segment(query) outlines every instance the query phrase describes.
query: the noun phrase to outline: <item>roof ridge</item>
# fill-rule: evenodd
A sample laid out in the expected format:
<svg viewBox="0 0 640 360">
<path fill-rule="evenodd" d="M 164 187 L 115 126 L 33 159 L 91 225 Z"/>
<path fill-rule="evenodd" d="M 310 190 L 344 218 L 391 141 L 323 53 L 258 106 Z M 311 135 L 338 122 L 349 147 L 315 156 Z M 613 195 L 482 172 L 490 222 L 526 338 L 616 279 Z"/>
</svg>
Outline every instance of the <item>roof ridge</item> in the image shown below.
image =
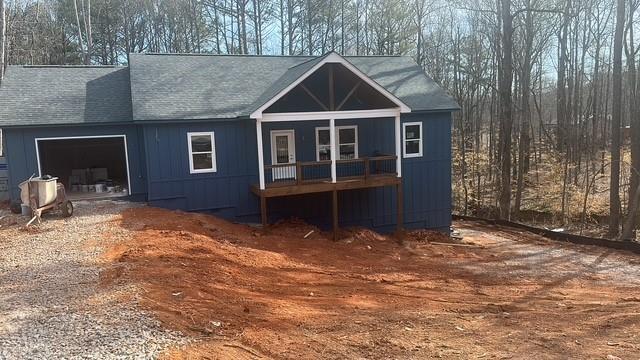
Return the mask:
<svg viewBox="0 0 640 360">
<path fill-rule="evenodd" d="M 287 69 L 292 69 L 299 66 L 306 64 L 312 61 L 322 60 L 324 58 L 333 52 L 328 52 L 322 55 L 313 57 L 307 60 L 291 66 Z"/>
</svg>

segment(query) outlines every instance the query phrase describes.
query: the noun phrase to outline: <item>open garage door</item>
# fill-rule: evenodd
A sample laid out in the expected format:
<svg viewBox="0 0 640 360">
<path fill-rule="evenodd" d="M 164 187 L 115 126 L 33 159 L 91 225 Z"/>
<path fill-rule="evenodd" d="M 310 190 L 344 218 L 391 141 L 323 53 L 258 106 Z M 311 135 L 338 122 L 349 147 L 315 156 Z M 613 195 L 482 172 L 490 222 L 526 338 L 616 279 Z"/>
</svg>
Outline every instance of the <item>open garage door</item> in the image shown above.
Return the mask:
<svg viewBox="0 0 640 360">
<path fill-rule="evenodd" d="M 40 175 L 50 175 L 58 178 L 58 181 L 64 184 L 70 198 L 96 198 L 118 196 L 125 196 L 130 194 L 130 188 L 128 158 L 125 135 L 115 135 L 111 136 L 87 137 L 45 138 L 36 139 L 36 146 Z"/>
</svg>

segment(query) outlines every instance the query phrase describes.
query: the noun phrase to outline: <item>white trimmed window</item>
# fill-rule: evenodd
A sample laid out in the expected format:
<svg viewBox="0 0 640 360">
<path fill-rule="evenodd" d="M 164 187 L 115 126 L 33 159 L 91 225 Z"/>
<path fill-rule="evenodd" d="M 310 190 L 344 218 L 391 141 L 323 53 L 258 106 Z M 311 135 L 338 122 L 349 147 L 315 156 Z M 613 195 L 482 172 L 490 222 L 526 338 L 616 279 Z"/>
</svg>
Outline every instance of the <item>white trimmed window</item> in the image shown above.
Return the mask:
<svg viewBox="0 0 640 360">
<path fill-rule="evenodd" d="M 357 126 L 336 126 L 336 145 L 339 151 L 339 160 L 358 159 L 358 143 Z M 316 149 L 317 161 L 331 160 L 330 129 L 327 127 L 318 127 L 316 130 Z"/>
<path fill-rule="evenodd" d="M 404 158 L 420 157 L 423 156 L 422 126 L 422 122 L 411 122 L 407 123 L 403 123 L 403 148 Z"/>
<path fill-rule="evenodd" d="M 189 132 L 187 135 L 189 154 L 190 174 L 216 172 L 216 166 L 215 143 L 214 132 Z"/>
</svg>

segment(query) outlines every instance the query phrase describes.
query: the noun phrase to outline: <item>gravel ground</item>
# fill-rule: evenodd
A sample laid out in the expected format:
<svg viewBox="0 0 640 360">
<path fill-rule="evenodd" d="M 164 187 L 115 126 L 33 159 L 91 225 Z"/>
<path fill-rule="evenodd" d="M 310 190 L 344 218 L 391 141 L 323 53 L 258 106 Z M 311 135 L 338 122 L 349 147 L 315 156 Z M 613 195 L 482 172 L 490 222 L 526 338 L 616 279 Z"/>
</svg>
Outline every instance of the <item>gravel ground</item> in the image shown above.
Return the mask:
<svg viewBox="0 0 640 360">
<path fill-rule="evenodd" d="M 95 359 L 141 359 L 154 358 L 169 346 L 183 344 L 187 340 L 179 334 L 162 329 L 157 321 L 137 308 L 133 296 L 135 289 L 121 287 L 107 290 L 98 286 L 101 267 L 100 256 L 105 241 L 111 241 L 128 236 L 127 230 L 112 225 L 119 213 L 128 207 L 138 206 L 129 202 L 106 201 L 76 202 L 75 216 L 65 219 L 53 213 L 44 217 L 43 224 L 24 229 L 25 219 L 8 213 L 6 209 L 0 211 L 0 291 L 0 359 L 36 358 L 41 359 L 72 358 Z"/>
<path fill-rule="evenodd" d="M 569 279 L 580 276 L 589 276 L 594 283 L 598 284 L 613 285 L 640 286 L 640 260 L 637 255 L 630 252 L 620 251 L 603 247 L 588 246 L 556 241 L 515 229 L 502 228 L 497 226 L 487 227 L 479 223 L 461 221 L 456 223 L 465 238 L 472 237 L 484 239 L 492 247 L 496 249 L 508 249 L 513 253 L 513 257 L 504 259 L 503 264 L 510 270 L 505 272 L 503 268 L 496 268 L 495 271 L 481 263 L 471 263 L 463 267 L 471 271 L 491 272 L 492 276 L 508 278 L 526 276 L 533 269 L 545 269 L 552 267 L 554 272 L 545 274 L 550 278 Z M 470 227 L 477 226 L 479 230 Z"/>
</svg>

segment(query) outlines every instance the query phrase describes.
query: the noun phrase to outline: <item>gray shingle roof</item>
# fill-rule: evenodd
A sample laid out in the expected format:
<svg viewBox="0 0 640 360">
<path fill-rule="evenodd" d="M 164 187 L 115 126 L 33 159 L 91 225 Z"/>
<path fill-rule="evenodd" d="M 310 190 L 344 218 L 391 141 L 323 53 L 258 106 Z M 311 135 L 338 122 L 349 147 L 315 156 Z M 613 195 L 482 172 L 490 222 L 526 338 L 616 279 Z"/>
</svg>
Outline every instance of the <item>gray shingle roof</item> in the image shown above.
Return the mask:
<svg viewBox="0 0 640 360">
<path fill-rule="evenodd" d="M 133 109 L 134 120 L 166 120 L 187 119 L 232 118 L 248 115 L 247 110 L 289 67 L 302 61 L 297 57 L 236 56 L 186 55 L 156 55 L 130 54 Z"/>
<path fill-rule="evenodd" d="M 460 110 L 460 108 L 456 101 L 429 77 L 424 71 L 412 58 L 405 56 L 390 56 L 386 57 L 345 57 L 348 61 L 399 99 L 414 111 Z"/>
<path fill-rule="evenodd" d="M 130 60 L 134 120 L 159 120 L 233 118 L 247 116 L 320 61 L 324 57 L 250 56 L 176 55 L 131 54 Z M 423 71 L 410 57 L 384 56 L 365 57 L 347 56 L 347 60 L 410 107 L 414 111 L 459 110 L 458 104 Z"/>
<path fill-rule="evenodd" d="M 325 57 L 285 56 L 255 56 L 130 54 L 130 67 L 53 66 L 33 67 L 10 66 L 0 89 L 0 126 L 18 126 L 193 119 L 223 119 L 246 117 L 322 60 Z M 376 57 L 348 57 L 348 61 L 415 111 L 453 110 L 460 109 L 455 101 L 424 73 L 422 69 L 409 57 L 386 56 Z"/>
<path fill-rule="evenodd" d="M 76 124 L 118 122 L 130 122 L 132 117 L 129 76 L 129 68 L 123 67 L 48 66 L 37 67 L 9 66 L 0 89 L 0 127 L 16 125 L 24 126 L 35 125 Z"/>
</svg>

